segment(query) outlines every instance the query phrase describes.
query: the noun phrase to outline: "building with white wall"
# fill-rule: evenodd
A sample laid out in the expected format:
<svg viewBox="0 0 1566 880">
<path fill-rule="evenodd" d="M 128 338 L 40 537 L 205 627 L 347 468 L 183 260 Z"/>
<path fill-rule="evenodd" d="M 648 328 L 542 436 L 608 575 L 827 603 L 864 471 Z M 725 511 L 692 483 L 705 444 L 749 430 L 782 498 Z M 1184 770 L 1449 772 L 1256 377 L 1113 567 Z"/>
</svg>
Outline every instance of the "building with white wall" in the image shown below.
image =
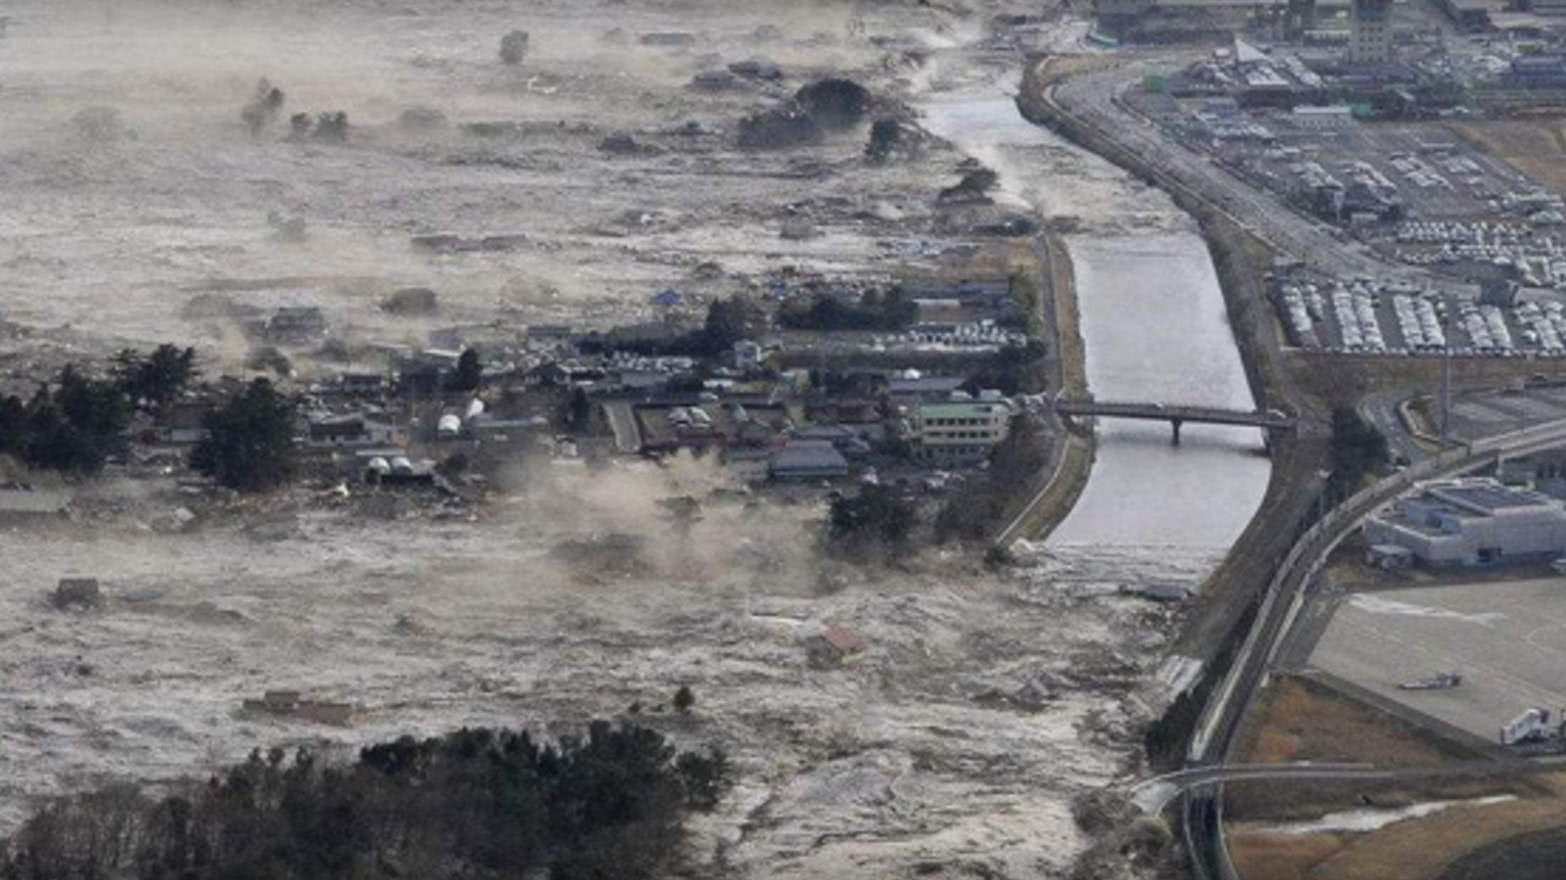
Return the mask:
<svg viewBox="0 0 1566 880">
<path fill-rule="evenodd" d="M 1492 478 L 1467 478 L 1421 484 L 1419 492 L 1368 518 L 1364 527 L 1365 544 L 1405 546 L 1423 564 L 1434 566 L 1501 564 L 1508 561 L 1547 558 L 1566 553 L 1566 504 L 1537 492 L 1505 486 Z"/>
<path fill-rule="evenodd" d="M 1009 403 L 994 392 L 983 392 L 979 400 L 954 400 L 919 403 L 912 409 L 910 423 L 914 454 L 917 459 L 939 466 L 970 464 L 985 460 L 993 448 L 1008 436 L 1013 410 Z"/>
</svg>

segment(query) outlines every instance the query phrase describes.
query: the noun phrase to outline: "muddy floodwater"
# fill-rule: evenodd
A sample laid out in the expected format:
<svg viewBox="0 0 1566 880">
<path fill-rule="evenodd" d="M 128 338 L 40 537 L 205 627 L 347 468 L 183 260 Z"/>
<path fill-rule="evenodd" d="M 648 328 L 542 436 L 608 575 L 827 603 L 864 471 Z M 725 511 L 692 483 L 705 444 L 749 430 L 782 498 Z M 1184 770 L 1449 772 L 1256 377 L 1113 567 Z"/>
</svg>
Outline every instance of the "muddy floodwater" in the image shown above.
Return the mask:
<svg viewBox="0 0 1566 880">
<path fill-rule="evenodd" d="M 1252 408 L 1253 403 L 1211 260 L 1193 222 L 1160 192 L 1134 181 L 1122 171 L 1021 118 L 1010 95 L 1015 85 L 1001 83 L 944 96 L 925 105 L 927 125 L 996 169 L 1004 179 L 1004 197 L 1032 206 L 1048 218 L 1071 218 L 1079 231 L 1065 239 L 1073 263 L 1090 391 L 1100 400 Z M 1095 558 L 1129 561 L 1141 556 L 1161 556 L 1184 563 L 1186 575 L 1199 580 L 1230 547 L 1258 506 L 1268 480 L 1269 464 L 1259 453 L 1263 438 L 1254 428 L 1184 425 L 1181 446 L 1173 447 L 1168 424 L 1103 419 L 1097 427 L 1098 449 L 1091 476 L 1072 512 L 1048 539 L 1051 552 L 1086 563 Z"/>
</svg>

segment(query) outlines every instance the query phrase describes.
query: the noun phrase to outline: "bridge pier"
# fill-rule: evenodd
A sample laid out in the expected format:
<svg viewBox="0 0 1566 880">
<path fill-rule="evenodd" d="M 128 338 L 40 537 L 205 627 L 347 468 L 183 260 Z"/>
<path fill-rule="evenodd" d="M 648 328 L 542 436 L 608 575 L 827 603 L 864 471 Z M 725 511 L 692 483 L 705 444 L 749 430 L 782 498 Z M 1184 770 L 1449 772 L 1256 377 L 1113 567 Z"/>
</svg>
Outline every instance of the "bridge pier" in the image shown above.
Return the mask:
<svg viewBox="0 0 1566 880">
<path fill-rule="evenodd" d="M 1172 445 L 1176 446 L 1180 446 L 1180 433 L 1183 422 L 1183 419 L 1177 417 L 1170 419 L 1172 430 Z"/>
</svg>

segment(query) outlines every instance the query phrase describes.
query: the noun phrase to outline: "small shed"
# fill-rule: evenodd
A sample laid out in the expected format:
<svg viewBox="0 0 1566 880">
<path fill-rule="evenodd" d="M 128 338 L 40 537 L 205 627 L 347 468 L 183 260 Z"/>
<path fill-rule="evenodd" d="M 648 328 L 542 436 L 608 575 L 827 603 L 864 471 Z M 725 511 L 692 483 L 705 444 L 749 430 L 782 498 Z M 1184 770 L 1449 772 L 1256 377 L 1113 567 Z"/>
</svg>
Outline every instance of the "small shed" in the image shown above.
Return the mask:
<svg viewBox="0 0 1566 880">
<path fill-rule="evenodd" d="M 95 578 L 60 578 L 51 597 L 51 603 L 58 609 L 87 609 L 96 608 L 101 602 L 102 596 L 99 581 Z"/>
<path fill-rule="evenodd" d="M 680 305 L 683 299 L 680 293 L 671 288 L 667 288 L 653 295 L 651 301 L 653 305 L 669 307 Z"/>
<path fill-rule="evenodd" d="M 830 626 L 805 641 L 808 662 L 813 668 L 824 669 L 835 668 L 860 656 L 866 651 L 867 643 L 863 636 L 856 632 L 839 626 Z"/>
</svg>

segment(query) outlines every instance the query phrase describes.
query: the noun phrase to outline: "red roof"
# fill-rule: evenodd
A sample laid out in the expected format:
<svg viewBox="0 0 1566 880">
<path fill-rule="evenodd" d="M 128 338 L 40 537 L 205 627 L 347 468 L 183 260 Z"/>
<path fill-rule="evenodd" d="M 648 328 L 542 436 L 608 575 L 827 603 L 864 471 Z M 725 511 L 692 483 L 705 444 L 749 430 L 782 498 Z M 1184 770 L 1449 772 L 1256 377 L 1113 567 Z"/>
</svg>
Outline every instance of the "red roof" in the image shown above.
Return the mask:
<svg viewBox="0 0 1566 880">
<path fill-rule="evenodd" d="M 841 627 L 833 626 L 827 628 L 821 633 L 820 637 L 843 653 L 855 653 L 865 650 L 867 645 L 864 637 L 853 631 Z"/>
</svg>

